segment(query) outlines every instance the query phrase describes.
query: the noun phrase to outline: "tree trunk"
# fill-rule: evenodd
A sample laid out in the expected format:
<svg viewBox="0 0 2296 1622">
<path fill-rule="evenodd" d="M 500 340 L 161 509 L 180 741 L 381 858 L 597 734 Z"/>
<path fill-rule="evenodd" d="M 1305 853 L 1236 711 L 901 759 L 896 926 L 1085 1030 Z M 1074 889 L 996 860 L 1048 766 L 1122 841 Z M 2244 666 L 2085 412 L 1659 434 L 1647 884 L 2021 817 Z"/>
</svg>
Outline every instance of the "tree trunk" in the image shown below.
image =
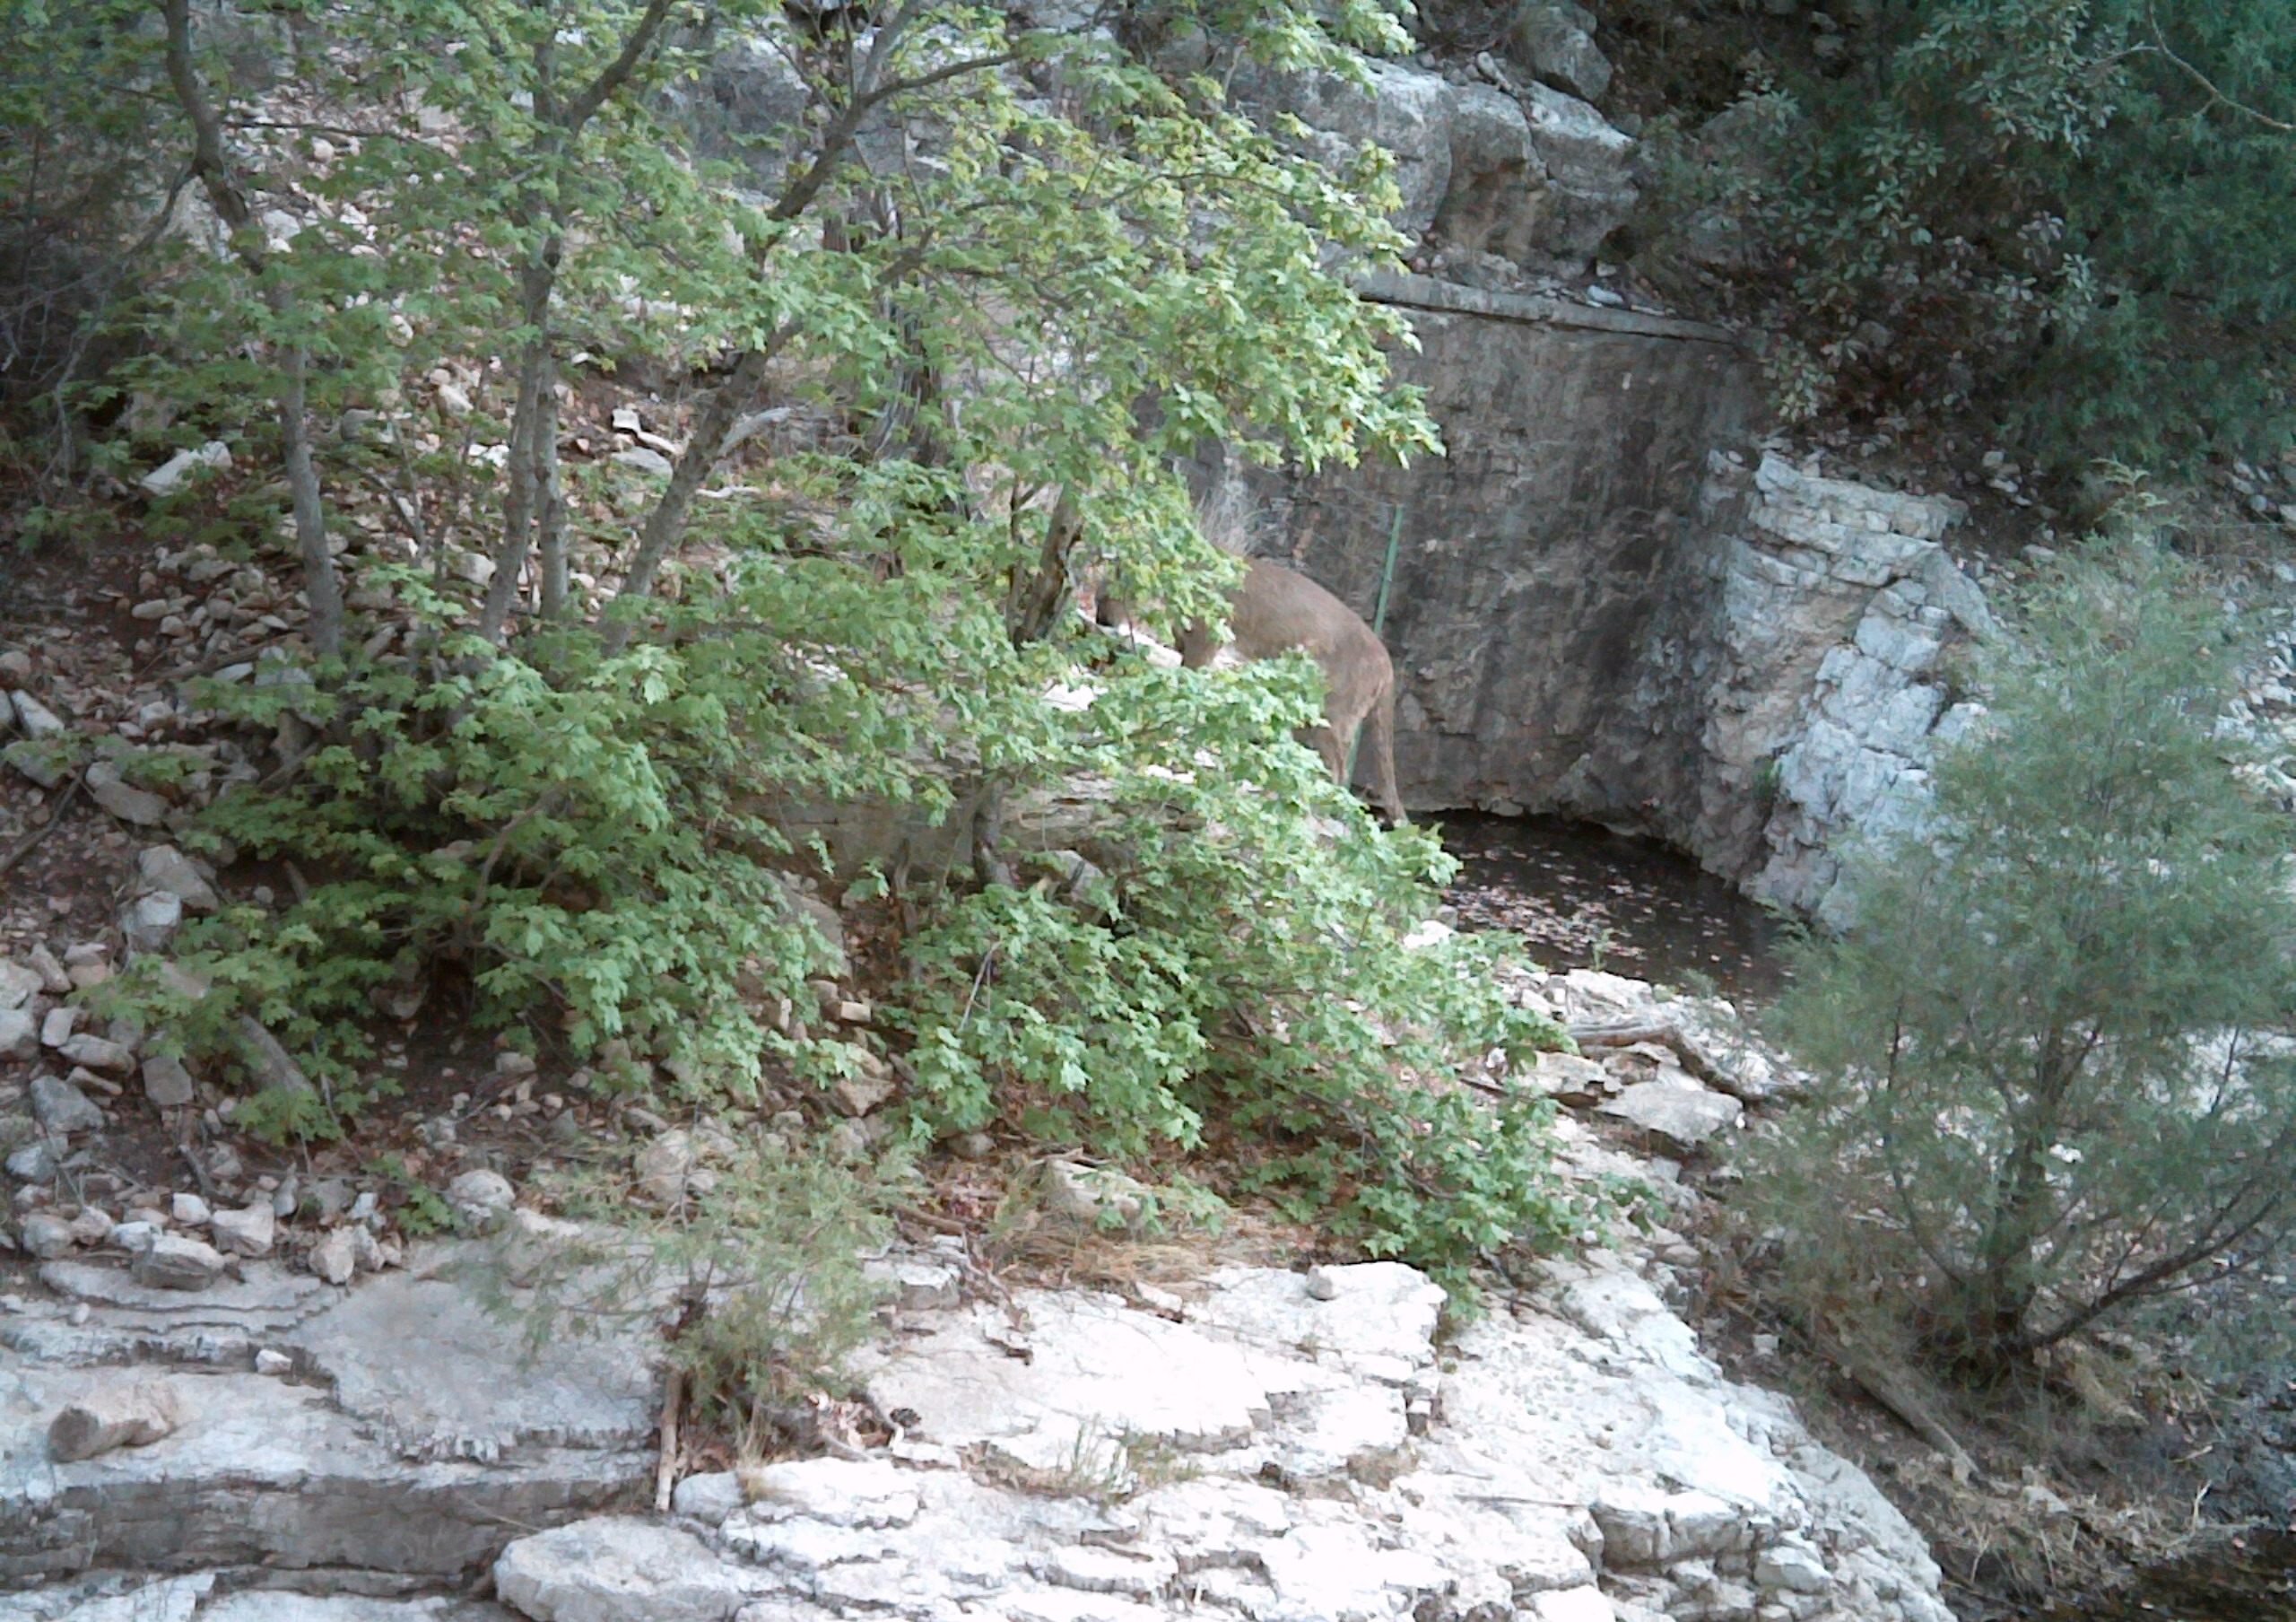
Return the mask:
<svg viewBox="0 0 2296 1622">
<path fill-rule="evenodd" d="M 683 536 L 694 496 L 729 449 L 735 430 L 761 384 L 771 349 L 748 351 L 710 398 L 672 474 L 668 487 L 648 519 L 636 555 L 617 594 L 601 618 L 601 637 L 609 654 L 620 650 L 633 629 L 629 616 L 613 614 L 628 598 L 634 604 L 650 594 L 660 564 Z"/>
</svg>

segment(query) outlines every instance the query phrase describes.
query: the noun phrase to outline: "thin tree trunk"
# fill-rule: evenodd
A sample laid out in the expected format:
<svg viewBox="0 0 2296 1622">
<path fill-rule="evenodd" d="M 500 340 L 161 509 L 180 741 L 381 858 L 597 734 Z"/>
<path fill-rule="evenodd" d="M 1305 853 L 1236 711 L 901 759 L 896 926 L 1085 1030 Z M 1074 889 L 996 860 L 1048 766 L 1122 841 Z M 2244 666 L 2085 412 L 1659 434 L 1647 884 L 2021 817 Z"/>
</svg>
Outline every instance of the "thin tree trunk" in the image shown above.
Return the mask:
<svg viewBox="0 0 2296 1622">
<path fill-rule="evenodd" d="M 545 400 L 554 408 L 554 383 L 546 324 L 555 282 L 556 243 L 553 239 L 523 274 L 523 317 L 532 334 L 521 358 L 509 462 L 503 531 L 495 554 L 495 568 L 481 616 L 479 633 L 489 641 L 500 642 L 519 595 L 520 577 L 532 545 L 539 496 L 539 448 L 545 436 Z"/>
<path fill-rule="evenodd" d="M 626 642 L 633 627 L 630 615 L 613 613 L 626 600 L 648 597 L 661 564 L 684 535 L 695 494 L 734 444 L 734 431 L 757 394 L 774 346 L 746 352 L 731 375 L 712 395 L 671 475 L 669 486 L 648 516 L 636 554 L 619 590 L 601 618 L 600 635 L 608 653 L 617 652 Z"/>
<path fill-rule="evenodd" d="M 566 508 L 558 457 L 559 406 L 554 368 L 546 386 L 540 415 L 540 435 L 536 446 L 537 536 L 541 580 L 541 615 L 546 620 L 563 618 L 568 591 L 566 545 Z"/>
<path fill-rule="evenodd" d="M 1031 571 L 1016 565 L 1008 594 L 1006 615 L 1008 636 L 1016 649 L 1041 640 L 1050 632 L 1069 593 L 1068 558 L 1083 530 L 1082 516 L 1068 488 L 1064 487 L 1050 513 L 1036 567 Z"/>
<path fill-rule="evenodd" d="M 278 408 L 288 481 L 309 607 L 309 628 L 314 650 L 322 658 L 337 658 L 342 651 L 343 599 L 326 527 L 318 478 L 309 440 L 306 405 L 307 351 L 298 343 L 289 350 Z"/>
<path fill-rule="evenodd" d="M 195 146 L 191 167 L 231 240 L 233 252 L 255 281 L 274 321 L 283 325 L 295 314 L 295 299 L 262 247 L 259 231 L 225 153 L 222 121 L 208 100 L 195 63 L 190 31 L 189 0 L 161 0 L 167 36 L 166 65 L 177 100 L 194 126 Z M 343 597 L 327 542 L 323 505 L 307 419 L 308 350 L 299 342 L 289 344 L 277 402 L 283 456 L 304 571 L 313 649 L 322 658 L 340 656 Z"/>
</svg>

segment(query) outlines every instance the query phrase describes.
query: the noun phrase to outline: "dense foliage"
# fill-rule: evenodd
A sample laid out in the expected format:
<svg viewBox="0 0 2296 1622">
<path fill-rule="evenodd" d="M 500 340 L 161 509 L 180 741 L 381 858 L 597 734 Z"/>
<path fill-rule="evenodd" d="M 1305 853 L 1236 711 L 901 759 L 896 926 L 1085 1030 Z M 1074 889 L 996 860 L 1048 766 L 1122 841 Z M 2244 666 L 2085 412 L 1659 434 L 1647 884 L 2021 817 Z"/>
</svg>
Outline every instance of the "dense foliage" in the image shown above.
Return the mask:
<svg viewBox="0 0 2296 1622">
<path fill-rule="evenodd" d="M 291 1042 L 319 1086 L 257 1112 L 275 1130 L 336 1131 L 380 1088 L 369 1026 L 441 997 L 632 1086 L 659 1060 L 697 1097 L 752 1096 L 761 1076 L 828 1083 L 857 1052 L 804 1030 L 828 949 L 788 886 L 826 858 L 787 832 L 801 809 L 859 804 L 961 822 L 951 884 L 907 883 L 909 979 L 891 992 L 918 1131 L 962 1129 L 999 1114 L 1136 1161 L 1219 1129 L 1233 1164 L 1321 1209 L 1370 1248 L 1446 1265 L 1518 1232 L 1552 1238 L 1577 1218 L 1547 1182 L 1535 1110 L 1473 1106 L 1448 1073 L 1556 1034 L 1509 1010 L 1474 950 L 1401 945 L 1432 907 L 1440 856 L 1417 835 L 1384 836 L 1287 735 L 1314 710 L 1299 673 L 1173 674 L 1119 658 L 1067 609 L 1078 577 L 1104 570 L 1178 616 L 1213 606 L 1233 570 L 1200 535 L 1179 463 L 1207 440 L 1263 463 L 1431 451 L 1431 425 L 1385 369 L 1399 318 L 1354 298 L 1335 269 L 1396 252 L 1387 156 L 1372 149 L 1335 174 L 1231 109 L 1216 77 L 1161 72 L 1122 29 L 1032 27 L 1024 13 L 946 0 L 797 16 L 762 0 L 316 0 L 247 11 L 178 0 L 103 0 L 68 10 L 18 6 L 15 66 L 104 39 L 103 81 L 7 103 L 19 133 L 87 136 L 107 96 L 161 106 L 161 152 L 127 187 L 132 212 L 158 222 L 109 330 L 127 353 L 57 389 L 91 459 L 117 474 L 213 438 L 271 482 L 194 482 L 152 505 L 151 534 L 299 557 L 309 618 L 255 680 L 206 683 L 202 702 L 274 736 L 275 767 L 219 802 L 199 838 L 294 868 L 291 894 L 187 929 L 174 972 L 126 975 L 108 995 L 204 1065 L 230 1065 L 255 1016 Z M 1350 71 L 1405 38 L 1378 6 L 1242 0 L 1165 19 L 1263 64 Z M 1094 783 L 1110 809 L 1087 840 L 1098 884 L 1058 886 L 1029 862 L 1027 806 Z M 601 454 L 602 416 L 642 401 L 656 459 Z M 1091 704 L 1055 703 L 1094 666 Z"/>
<path fill-rule="evenodd" d="M 2296 194 L 2296 8 L 2281 0 L 2167 7 L 2144 0 L 1923 0 L 1865 8 L 1834 56 L 1761 57 L 1744 101 L 1696 140 L 1677 143 L 1670 196 L 1691 231 L 1665 235 L 1657 256 L 1703 256 L 1726 266 L 1771 337 L 1769 366 L 1786 414 L 1880 418 L 1972 407 L 2002 420 L 2039 454 L 2061 463 L 2098 454 L 2156 464 L 2207 451 L 2264 458 L 2288 448 L 2296 404 L 2296 285 L 2288 275 L 2287 197 Z"/>
<path fill-rule="evenodd" d="M 2219 603 L 2147 545 L 2070 562 L 2029 597 L 2022 637 L 1983 665 L 1992 711 L 1983 732 L 1940 761 L 1934 812 L 1922 832 L 1870 850 L 1848 871 L 1856 920 L 1839 937 L 1809 941 L 1781 1015 L 1787 1035 L 1824 1079 L 1819 1099 L 1771 1139 L 1762 1158 L 1775 1212 L 1795 1236 L 1785 1254 L 1813 1312 L 1896 1316 L 1935 1350 L 1994 1373 L 2151 1300 L 2220 1285 L 2273 1254 L 2296 1221 L 2296 969 L 2284 819 L 2234 771 L 2240 746 L 2219 724 L 2231 693 L 2231 648 Z"/>
</svg>

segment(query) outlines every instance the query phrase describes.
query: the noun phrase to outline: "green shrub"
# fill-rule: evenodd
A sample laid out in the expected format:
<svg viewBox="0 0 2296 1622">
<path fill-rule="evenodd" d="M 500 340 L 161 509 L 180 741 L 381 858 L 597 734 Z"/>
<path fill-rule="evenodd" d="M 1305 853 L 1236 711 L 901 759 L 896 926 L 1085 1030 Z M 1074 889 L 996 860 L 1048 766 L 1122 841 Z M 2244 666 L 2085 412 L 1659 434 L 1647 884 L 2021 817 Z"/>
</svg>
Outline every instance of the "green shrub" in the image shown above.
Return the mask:
<svg viewBox="0 0 2296 1622">
<path fill-rule="evenodd" d="M 1518 1060 L 1563 1038 L 1552 1022 L 1508 1005 L 1496 982 L 1502 950 L 1478 937 L 1405 945 L 1430 912 L 1430 885 L 1454 868 L 1430 833 L 1412 827 L 1384 835 L 1287 730 L 1317 713 L 1313 674 L 1302 660 L 1207 676 L 1127 662 L 1094 704 L 1075 763 L 1105 789 L 1112 818 L 1088 851 L 1102 877 L 1082 894 L 1056 877 L 951 898 L 909 947 L 911 983 L 900 1010 L 927 1121 L 954 1131 L 1015 1115 L 1037 1134 L 1135 1163 L 1211 1139 L 1238 1160 L 1243 1184 L 1274 1190 L 1289 1211 L 1378 1255 L 1396 1255 L 1452 1275 L 1479 1252 L 1518 1238 L 1551 1244 L 1579 1233 L 1591 1213 L 1549 1170 L 1544 1101 L 1512 1096 L 1489 1106 L 1451 1079 L 1495 1049 Z"/>
<path fill-rule="evenodd" d="M 1980 734 L 1938 763 L 1934 810 L 1919 832 L 1869 849 L 1845 871 L 1856 919 L 1838 937 L 1807 940 L 1781 1012 L 1785 1033 L 1823 1084 L 1759 1154 L 1760 1175 L 1803 1304 L 1814 1314 L 1887 1312 L 1941 1356 L 1992 1375 L 2144 1303 L 2210 1289 L 2274 1254 L 2296 1223 L 2296 986 L 2285 818 L 2240 778 L 2244 747 L 2220 720 L 2236 691 L 2219 603 L 2149 545 L 2132 544 L 2070 561 L 2030 596 L 2021 637 L 1980 668 L 1993 711 Z"/>
</svg>

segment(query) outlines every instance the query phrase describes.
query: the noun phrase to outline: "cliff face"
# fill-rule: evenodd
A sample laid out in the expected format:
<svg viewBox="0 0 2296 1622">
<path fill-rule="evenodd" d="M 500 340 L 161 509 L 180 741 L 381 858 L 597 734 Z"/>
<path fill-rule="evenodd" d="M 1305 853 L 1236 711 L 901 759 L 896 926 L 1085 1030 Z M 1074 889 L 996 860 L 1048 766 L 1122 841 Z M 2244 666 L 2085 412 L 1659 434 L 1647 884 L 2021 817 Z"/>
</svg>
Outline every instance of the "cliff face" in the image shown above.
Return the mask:
<svg viewBox="0 0 2296 1622">
<path fill-rule="evenodd" d="M 1719 329 L 1624 310 L 1479 291 L 1422 276 L 1370 280 L 1366 292 L 1412 309 L 1422 348 L 1398 359 L 1400 375 L 1425 388 L 1449 449 L 1446 458 L 1328 471 L 1287 482 L 1218 467 L 1230 503 L 1250 513 L 1242 545 L 1298 565 L 1372 617 L 1387 575 L 1386 640 L 1398 665 L 1398 776 L 1413 807 L 1558 811 L 1667 838 L 1754 894 L 1801 908 L 1821 907 L 1835 872 L 1831 849 L 1846 832 L 1915 814 L 1935 729 L 1967 724 L 1935 674 L 1952 640 L 1990 628 L 1981 593 L 1949 559 L 1939 540 L 1957 515 L 1953 504 L 1822 476 L 1752 449 L 1760 412 L 1752 361 Z"/>
</svg>

